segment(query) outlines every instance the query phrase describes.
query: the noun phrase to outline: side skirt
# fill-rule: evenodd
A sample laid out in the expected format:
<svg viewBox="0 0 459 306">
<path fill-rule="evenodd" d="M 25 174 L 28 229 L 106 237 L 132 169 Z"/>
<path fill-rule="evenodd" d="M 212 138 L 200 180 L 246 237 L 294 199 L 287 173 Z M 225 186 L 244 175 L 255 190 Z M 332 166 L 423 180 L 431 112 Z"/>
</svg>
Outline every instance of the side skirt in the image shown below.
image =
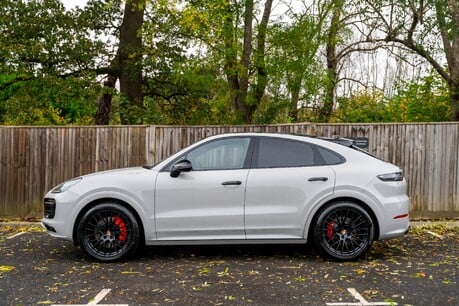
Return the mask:
<svg viewBox="0 0 459 306">
<path fill-rule="evenodd" d="M 163 240 L 147 241 L 146 245 L 150 246 L 159 245 L 239 245 L 262 244 L 306 244 L 306 239 L 273 239 L 251 240 L 220 240 L 216 239 L 214 240 Z"/>
</svg>

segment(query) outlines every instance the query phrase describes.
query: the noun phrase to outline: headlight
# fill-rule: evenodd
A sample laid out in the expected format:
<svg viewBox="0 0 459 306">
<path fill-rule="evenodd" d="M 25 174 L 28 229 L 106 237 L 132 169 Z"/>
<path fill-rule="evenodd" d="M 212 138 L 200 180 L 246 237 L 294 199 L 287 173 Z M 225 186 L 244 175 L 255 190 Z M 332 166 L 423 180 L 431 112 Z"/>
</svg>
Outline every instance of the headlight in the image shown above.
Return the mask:
<svg viewBox="0 0 459 306">
<path fill-rule="evenodd" d="M 51 193 L 60 193 L 64 192 L 80 182 L 83 179 L 80 177 L 65 182 L 57 186 L 53 189 L 52 189 Z"/>
<path fill-rule="evenodd" d="M 384 174 L 376 176 L 380 179 L 380 180 L 386 182 L 390 182 L 403 181 L 403 172 L 396 172 L 394 173 Z"/>
</svg>

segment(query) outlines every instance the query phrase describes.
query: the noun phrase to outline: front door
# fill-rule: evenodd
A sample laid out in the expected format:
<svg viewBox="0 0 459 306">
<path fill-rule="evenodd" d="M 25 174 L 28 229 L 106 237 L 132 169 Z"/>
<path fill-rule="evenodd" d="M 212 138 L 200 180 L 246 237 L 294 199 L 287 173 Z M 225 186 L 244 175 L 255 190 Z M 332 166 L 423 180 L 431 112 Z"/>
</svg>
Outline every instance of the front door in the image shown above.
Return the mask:
<svg viewBox="0 0 459 306">
<path fill-rule="evenodd" d="M 189 172 L 183 172 L 176 178 L 170 176 L 170 171 L 159 172 L 156 183 L 155 212 L 157 239 L 162 240 L 172 240 L 179 241 L 219 239 L 245 239 L 244 222 L 244 202 L 248 171 L 247 165 L 247 153 L 249 149 L 250 137 L 232 137 L 208 142 L 184 154 L 178 161 L 185 159 L 191 162 L 193 169 Z"/>
</svg>

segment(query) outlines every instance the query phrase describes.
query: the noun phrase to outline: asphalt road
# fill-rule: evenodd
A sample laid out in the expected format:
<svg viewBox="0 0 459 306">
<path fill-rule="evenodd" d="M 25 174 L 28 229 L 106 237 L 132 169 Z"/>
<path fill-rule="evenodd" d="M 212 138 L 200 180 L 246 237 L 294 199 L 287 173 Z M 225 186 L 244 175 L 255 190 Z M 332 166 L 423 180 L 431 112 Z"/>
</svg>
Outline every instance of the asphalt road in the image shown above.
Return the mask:
<svg viewBox="0 0 459 306">
<path fill-rule="evenodd" d="M 193 304 L 208 305 L 396 305 L 459 305 L 459 227 L 443 226 L 416 226 L 410 234 L 402 238 L 383 242 L 375 242 L 369 256 L 357 262 L 340 263 L 326 260 L 317 255 L 315 251 L 294 245 L 280 246 L 156 247 L 143 249 L 139 254 L 125 262 L 104 264 L 91 260 L 69 242 L 53 238 L 42 232 L 38 225 L 0 223 L 0 305 L 45 305 L 49 304 L 66 305 L 84 304 L 101 305 L 189 305 Z"/>
</svg>

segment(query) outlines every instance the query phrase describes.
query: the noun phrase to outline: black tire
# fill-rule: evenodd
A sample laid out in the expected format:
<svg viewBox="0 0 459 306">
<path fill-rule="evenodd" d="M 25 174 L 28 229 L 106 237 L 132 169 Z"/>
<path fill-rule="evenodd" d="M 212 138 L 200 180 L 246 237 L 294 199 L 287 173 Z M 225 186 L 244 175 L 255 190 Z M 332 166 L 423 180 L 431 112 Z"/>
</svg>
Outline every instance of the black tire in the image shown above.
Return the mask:
<svg viewBox="0 0 459 306">
<path fill-rule="evenodd" d="M 116 261 L 134 253 L 139 244 L 139 226 L 133 214 L 126 208 L 120 204 L 112 203 L 100 204 L 88 210 L 81 219 L 78 226 L 77 233 L 80 245 L 87 254 L 100 261 L 107 262 Z"/>
<path fill-rule="evenodd" d="M 373 222 L 367 211 L 357 204 L 349 202 L 338 202 L 327 206 L 318 213 L 314 227 L 314 244 L 322 253 L 333 260 L 342 261 L 348 261 L 355 260 L 367 253 L 370 248 L 374 238 L 374 227 Z"/>
</svg>

